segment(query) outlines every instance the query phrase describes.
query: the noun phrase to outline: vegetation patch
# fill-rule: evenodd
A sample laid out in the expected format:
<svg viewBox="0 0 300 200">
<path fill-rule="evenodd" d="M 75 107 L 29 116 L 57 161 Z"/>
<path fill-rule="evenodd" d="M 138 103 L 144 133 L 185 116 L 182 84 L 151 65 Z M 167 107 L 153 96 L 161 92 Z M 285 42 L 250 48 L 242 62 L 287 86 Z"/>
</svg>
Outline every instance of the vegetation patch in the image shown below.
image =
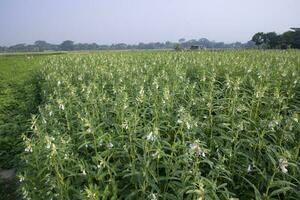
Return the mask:
<svg viewBox="0 0 300 200">
<path fill-rule="evenodd" d="M 39 64 L 42 57 L 38 57 L 31 55 L 19 55 L 15 56 L 0 56 L 0 175 L 0 199 L 15 199 L 16 197 L 15 189 L 16 183 L 13 176 L 6 173 L 20 166 L 20 158 L 19 154 L 25 149 L 22 141 L 22 134 L 26 133 L 30 130 L 31 124 L 31 114 L 37 112 L 37 107 L 39 103 L 37 81 L 37 70 L 40 66 Z"/>
<path fill-rule="evenodd" d="M 300 177 L 299 161 L 300 133 L 299 99 L 300 55 L 299 51 L 235 51 L 213 52 L 198 51 L 196 52 L 111 52 L 89 55 L 64 55 L 49 58 L 44 62 L 40 82 L 40 90 L 42 102 L 37 116 L 32 119 L 32 134 L 24 138 L 25 145 L 23 159 L 25 166 L 19 178 L 22 183 L 22 194 L 25 199 L 110 199 L 228 199 L 232 198 L 249 199 L 299 199 Z"/>
</svg>

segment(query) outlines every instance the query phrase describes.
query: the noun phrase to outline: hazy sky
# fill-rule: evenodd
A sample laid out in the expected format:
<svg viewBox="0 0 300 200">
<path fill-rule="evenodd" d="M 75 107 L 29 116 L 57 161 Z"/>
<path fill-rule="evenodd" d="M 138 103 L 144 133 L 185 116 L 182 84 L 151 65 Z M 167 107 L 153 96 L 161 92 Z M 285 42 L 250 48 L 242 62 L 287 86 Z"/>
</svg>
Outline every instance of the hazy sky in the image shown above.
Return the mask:
<svg viewBox="0 0 300 200">
<path fill-rule="evenodd" d="M 180 38 L 197 39 L 204 37 L 212 40 L 228 42 L 240 41 L 244 42 L 250 40 L 253 34 L 260 31 L 275 31 L 279 33 L 286 31 L 290 27 L 300 27 L 300 0 L 0 0 L 0 45 L 10 45 L 18 43 L 32 43 L 37 40 L 45 40 L 51 43 L 59 43 L 64 40 L 69 39 L 79 42 L 95 42 L 99 44 L 123 43 L 130 43 L 162 41 L 176 41 Z"/>
</svg>

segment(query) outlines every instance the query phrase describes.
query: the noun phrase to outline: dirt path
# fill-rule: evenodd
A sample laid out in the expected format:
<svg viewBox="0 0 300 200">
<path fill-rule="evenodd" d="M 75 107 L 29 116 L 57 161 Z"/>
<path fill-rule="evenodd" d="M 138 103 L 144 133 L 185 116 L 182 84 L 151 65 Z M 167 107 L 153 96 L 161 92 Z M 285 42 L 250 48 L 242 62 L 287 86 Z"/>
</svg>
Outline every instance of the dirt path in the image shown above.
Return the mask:
<svg viewBox="0 0 300 200">
<path fill-rule="evenodd" d="M 5 180 L 10 180 L 14 178 L 15 178 L 16 172 L 15 174 L 15 169 L 0 169 L 0 178 L 4 179 Z"/>
<path fill-rule="evenodd" d="M 18 199 L 18 196 L 16 192 L 17 184 L 16 172 L 15 169 L 0 169 L 0 181 L 1 185 L 0 192 L 0 199 L 7 200 L 14 200 Z"/>
</svg>

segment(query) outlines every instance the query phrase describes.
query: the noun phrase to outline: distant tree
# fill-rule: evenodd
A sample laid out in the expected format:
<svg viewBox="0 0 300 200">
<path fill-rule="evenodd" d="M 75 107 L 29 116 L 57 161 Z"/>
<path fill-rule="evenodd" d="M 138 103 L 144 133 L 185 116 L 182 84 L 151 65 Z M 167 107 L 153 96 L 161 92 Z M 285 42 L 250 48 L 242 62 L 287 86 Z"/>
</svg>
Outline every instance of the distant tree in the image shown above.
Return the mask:
<svg viewBox="0 0 300 200">
<path fill-rule="evenodd" d="M 292 36 L 292 39 L 291 44 L 292 48 L 295 48 L 300 49 L 300 28 L 290 28 L 295 31 L 293 32 Z"/>
<path fill-rule="evenodd" d="M 139 49 L 146 49 L 146 45 L 144 43 L 140 42 L 137 47 Z"/>
<path fill-rule="evenodd" d="M 291 27 L 290 29 L 296 32 L 300 32 L 300 28 Z"/>
<path fill-rule="evenodd" d="M 177 41 L 180 43 L 182 43 L 186 41 L 185 38 L 182 38 Z"/>
<path fill-rule="evenodd" d="M 275 32 L 268 32 L 270 33 L 263 34 L 263 39 L 265 44 L 268 45 L 269 48 L 274 48 L 278 47 L 280 38 Z"/>
<path fill-rule="evenodd" d="M 70 51 L 74 50 L 74 42 L 70 40 L 65 40 L 67 41 L 63 41 L 59 46 L 61 50 L 66 51 Z"/>
<path fill-rule="evenodd" d="M 250 48 L 254 48 L 255 46 L 255 42 L 254 42 L 251 40 L 249 41 L 243 45 L 245 48 L 249 49 Z"/>
<path fill-rule="evenodd" d="M 201 47 L 208 48 L 212 48 L 213 45 L 212 42 L 205 38 L 202 38 L 198 40 L 198 42 Z"/>
<path fill-rule="evenodd" d="M 180 51 L 181 49 L 181 48 L 180 44 L 176 43 L 178 44 L 175 44 L 174 50 L 176 51 Z"/>
<path fill-rule="evenodd" d="M 9 47 L 9 51 L 16 52 L 22 52 L 27 51 L 26 44 L 24 43 L 20 43 L 22 44 L 19 44 L 12 46 Z"/>
<path fill-rule="evenodd" d="M 213 45 L 214 47 L 215 48 L 219 48 L 217 49 L 222 48 L 226 48 L 226 44 L 225 46 L 224 42 L 217 42 Z M 235 46 L 236 45 L 232 44 L 231 43 L 230 48 L 235 48 Z"/>
<path fill-rule="evenodd" d="M 35 41 L 34 44 L 38 49 L 38 51 L 43 51 L 47 50 L 47 49 L 49 45 L 46 41 L 38 40 L 39 41 Z"/>
<path fill-rule="evenodd" d="M 174 47 L 172 42 L 168 41 L 166 41 L 165 44 L 165 48 L 170 49 Z"/>
<path fill-rule="evenodd" d="M 278 35 L 274 32 L 265 33 L 261 32 L 257 33 L 252 37 L 252 41 L 256 43 L 255 44 L 260 46 L 264 48 L 272 48 L 270 49 L 278 48 L 285 49 L 289 48 L 293 48 L 300 49 L 300 28 L 290 28 L 294 31 L 288 31 L 280 35 Z"/>
<path fill-rule="evenodd" d="M 190 50 L 198 50 L 199 48 L 199 46 L 197 45 L 191 45 Z"/>
<path fill-rule="evenodd" d="M 263 44 L 264 42 L 264 33 L 263 32 L 259 32 L 257 33 L 252 37 L 252 41 L 255 42 L 256 46 L 257 44 L 258 46 Z"/>
<path fill-rule="evenodd" d="M 40 51 L 51 50 L 55 51 L 62 50 L 66 51 L 75 50 L 95 50 L 128 49 L 173 49 L 176 47 L 178 50 L 178 45 L 182 48 L 188 49 L 192 46 L 197 46 L 200 48 L 251 48 L 255 47 L 255 44 L 267 48 L 300 48 L 300 41 L 299 28 L 292 28 L 293 31 L 289 31 L 281 35 L 277 35 L 273 32 L 265 34 L 263 33 L 258 33 L 253 36 L 252 41 L 245 43 L 227 43 L 211 41 L 205 38 L 188 40 L 181 38 L 178 43 L 168 41 L 164 42 L 160 42 L 142 43 L 130 45 L 129 44 L 121 43 L 109 45 L 99 45 L 95 43 L 75 43 L 69 40 L 63 41 L 60 45 L 47 43 L 46 41 L 40 40 L 36 41 L 33 45 L 21 44 L 16 45 L 8 47 L 0 47 L 0 51 L 5 52 L 13 52 Z"/>
<path fill-rule="evenodd" d="M 236 49 L 240 48 L 243 48 L 243 44 L 240 42 L 236 42 L 232 44 L 232 48 L 238 48 Z M 225 45 L 225 44 L 224 43 L 224 45 Z"/>
</svg>

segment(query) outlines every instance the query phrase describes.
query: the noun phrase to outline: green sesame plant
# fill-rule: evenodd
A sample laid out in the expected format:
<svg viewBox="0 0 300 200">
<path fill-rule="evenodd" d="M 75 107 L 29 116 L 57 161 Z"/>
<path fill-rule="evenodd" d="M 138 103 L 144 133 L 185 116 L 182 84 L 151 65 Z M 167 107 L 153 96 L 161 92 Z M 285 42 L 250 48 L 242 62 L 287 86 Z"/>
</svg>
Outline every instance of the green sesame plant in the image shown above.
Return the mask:
<svg viewBox="0 0 300 200">
<path fill-rule="evenodd" d="M 228 51 L 212 52 L 208 51 L 182 52 L 161 51 L 157 52 L 106 52 L 94 54 L 57 56 L 46 59 L 40 73 L 41 101 L 38 114 L 32 118 L 32 133 L 24 136 L 25 149 L 23 154 L 24 170 L 20 173 L 21 191 L 24 199 L 186 199 L 300 199 L 300 157 L 299 153 L 300 143 L 300 79 L 300 51 L 252 51 Z"/>
</svg>

